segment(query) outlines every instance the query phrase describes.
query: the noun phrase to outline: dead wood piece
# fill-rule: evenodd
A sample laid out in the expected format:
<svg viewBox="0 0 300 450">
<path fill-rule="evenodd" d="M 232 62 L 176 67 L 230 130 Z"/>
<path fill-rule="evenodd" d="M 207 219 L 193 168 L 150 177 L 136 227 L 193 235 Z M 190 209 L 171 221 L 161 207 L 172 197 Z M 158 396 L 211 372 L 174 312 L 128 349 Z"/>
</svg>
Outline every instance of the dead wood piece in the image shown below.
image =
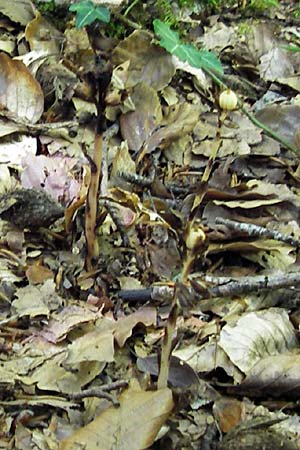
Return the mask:
<svg viewBox="0 0 300 450">
<path fill-rule="evenodd" d="M 0 196 L 0 215 L 1 219 L 8 221 L 21 228 L 32 228 L 47 227 L 64 214 L 64 208 L 54 200 L 44 191 L 35 189 L 20 189 Z"/>
<path fill-rule="evenodd" d="M 292 236 L 281 233 L 275 230 L 273 230 L 263 227 L 259 226 L 249 223 L 243 223 L 218 217 L 214 220 L 218 224 L 222 224 L 233 230 L 238 231 L 252 237 L 261 237 L 265 238 L 272 239 L 284 242 L 296 247 L 299 247 L 300 241 L 293 238 Z"/>
</svg>

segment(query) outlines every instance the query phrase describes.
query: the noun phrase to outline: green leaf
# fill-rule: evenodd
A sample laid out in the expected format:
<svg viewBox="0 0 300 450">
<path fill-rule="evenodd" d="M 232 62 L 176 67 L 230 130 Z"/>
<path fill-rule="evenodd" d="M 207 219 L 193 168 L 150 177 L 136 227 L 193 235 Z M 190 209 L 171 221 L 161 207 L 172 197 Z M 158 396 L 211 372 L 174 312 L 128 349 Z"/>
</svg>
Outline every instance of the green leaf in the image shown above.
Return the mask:
<svg viewBox="0 0 300 450">
<path fill-rule="evenodd" d="M 187 62 L 194 67 L 212 70 L 217 73 L 223 74 L 223 68 L 221 63 L 217 57 L 214 53 L 207 50 L 198 50 L 192 45 L 183 45 L 185 52 L 187 56 Z"/>
<path fill-rule="evenodd" d="M 110 21 L 110 11 L 106 7 L 96 6 L 90 0 L 84 0 L 78 3 L 73 4 L 69 7 L 69 11 L 76 12 L 76 24 L 75 22 L 77 28 L 81 28 L 92 23 L 97 20 L 107 23 Z"/>
<path fill-rule="evenodd" d="M 300 52 L 300 48 L 299 46 L 291 45 L 280 45 L 279 47 L 285 50 L 292 52 Z"/>
<path fill-rule="evenodd" d="M 223 74 L 223 67 L 215 54 L 206 50 L 197 50 L 192 44 L 183 44 L 180 40 L 178 33 L 170 29 L 169 25 L 156 19 L 153 22 L 155 32 L 160 38 L 160 45 L 172 54 L 178 57 L 181 61 L 186 62 L 195 67 L 214 71 L 219 74 Z"/>
<path fill-rule="evenodd" d="M 178 47 L 178 46 L 182 45 L 179 36 L 177 32 L 171 30 L 169 26 L 165 23 L 159 20 L 160 19 L 155 19 L 153 22 L 155 34 L 157 34 L 160 38 L 160 45 L 172 54 L 174 54 Z"/>
</svg>

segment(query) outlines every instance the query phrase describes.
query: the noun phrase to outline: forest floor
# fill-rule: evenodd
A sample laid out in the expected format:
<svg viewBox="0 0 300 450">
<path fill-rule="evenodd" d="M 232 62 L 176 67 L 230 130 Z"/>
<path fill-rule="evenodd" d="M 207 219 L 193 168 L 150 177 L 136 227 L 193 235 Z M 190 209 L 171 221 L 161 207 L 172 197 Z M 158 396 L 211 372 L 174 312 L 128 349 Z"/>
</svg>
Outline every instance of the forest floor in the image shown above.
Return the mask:
<svg viewBox="0 0 300 450">
<path fill-rule="evenodd" d="M 118 0 L 110 23 L 97 26 L 78 27 L 71 12 L 59 8 L 49 13 L 46 8 L 35 9 L 29 0 L 0 1 L 0 220 L 0 448 L 7 449 L 193 450 L 300 449 L 299 399 L 300 393 L 300 282 L 299 259 L 300 235 L 300 2 L 282 1 L 278 7 L 260 11 L 234 6 L 205 13 L 199 2 L 173 11 L 181 42 L 213 52 L 224 74 L 203 70 L 175 56 L 175 49 L 165 51 L 153 33 L 152 21 L 159 18 L 152 2 L 138 2 L 130 9 Z M 225 106 L 218 100 L 223 90 L 228 97 Z"/>
</svg>

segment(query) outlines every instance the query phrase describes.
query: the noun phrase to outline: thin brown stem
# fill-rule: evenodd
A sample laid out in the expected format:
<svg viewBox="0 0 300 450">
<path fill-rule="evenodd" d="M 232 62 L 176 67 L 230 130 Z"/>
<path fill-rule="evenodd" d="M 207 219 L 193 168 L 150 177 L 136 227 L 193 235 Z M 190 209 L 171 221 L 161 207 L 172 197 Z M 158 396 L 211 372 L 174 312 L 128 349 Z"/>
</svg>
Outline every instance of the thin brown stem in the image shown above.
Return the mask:
<svg viewBox="0 0 300 450">
<path fill-rule="evenodd" d="M 103 139 L 102 134 L 100 134 L 96 131 L 95 137 L 93 161 L 91 163 L 91 178 L 87 196 L 85 222 L 85 230 L 87 247 L 86 264 L 86 269 L 89 271 L 93 269 L 93 259 L 99 256 L 99 248 L 96 233 L 96 223 L 98 207 L 98 193 L 101 175 L 102 159 L 102 153 Z"/>
</svg>

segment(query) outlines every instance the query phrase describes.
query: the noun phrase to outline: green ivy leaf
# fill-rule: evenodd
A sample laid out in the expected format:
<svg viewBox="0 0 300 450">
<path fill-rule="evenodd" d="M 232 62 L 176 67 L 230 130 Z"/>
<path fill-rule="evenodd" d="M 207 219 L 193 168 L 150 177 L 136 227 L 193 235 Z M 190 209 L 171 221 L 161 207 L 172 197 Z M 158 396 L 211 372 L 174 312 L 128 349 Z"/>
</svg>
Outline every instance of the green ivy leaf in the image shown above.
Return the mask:
<svg viewBox="0 0 300 450">
<path fill-rule="evenodd" d="M 197 50 L 193 45 L 187 44 L 183 46 L 183 50 L 187 56 L 187 62 L 191 65 L 198 68 L 208 69 L 220 74 L 224 74 L 222 64 L 214 53 L 207 50 Z"/>
<path fill-rule="evenodd" d="M 169 26 L 165 23 L 159 20 L 160 19 L 155 19 L 153 22 L 155 34 L 157 34 L 160 38 L 160 45 L 172 54 L 176 54 L 175 53 L 180 45 L 181 46 L 182 44 L 180 40 L 179 35 L 177 32 L 171 30 Z"/>
<path fill-rule="evenodd" d="M 290 45 L 280 45 L 279 47 L 285 50 L 292 52 L 300 52 L 300 46 Z"/>
<path fill-rule="evenodd" d="M 180 40 L 178 33 L 170 29 L 169 25 L 157 19 L 156 18 L 153 22 L 155 32 L 160 38 L 160 45 L 172 54 L 178 57 L 182 62 L 187 62 L 194 67 L 211 70 L 219 74 L 223 74 L 223 67 L 215 54 L 206 50 L 197 50 L 192 44 L 183 44 Z"/>
<path fill-rule="evenodd" d="M 110 19 L 110 11 L 105 7 L 100 6 L 96 6 L 89 0 L 84 0 L 72 5 L 69 7 L 69 11 L 76 12 L 76 24 L 75 22 L 77 28 L 81 28 L 92 23 L 97 20 L 107 23 L 109 23 Z"/>
</svg>

